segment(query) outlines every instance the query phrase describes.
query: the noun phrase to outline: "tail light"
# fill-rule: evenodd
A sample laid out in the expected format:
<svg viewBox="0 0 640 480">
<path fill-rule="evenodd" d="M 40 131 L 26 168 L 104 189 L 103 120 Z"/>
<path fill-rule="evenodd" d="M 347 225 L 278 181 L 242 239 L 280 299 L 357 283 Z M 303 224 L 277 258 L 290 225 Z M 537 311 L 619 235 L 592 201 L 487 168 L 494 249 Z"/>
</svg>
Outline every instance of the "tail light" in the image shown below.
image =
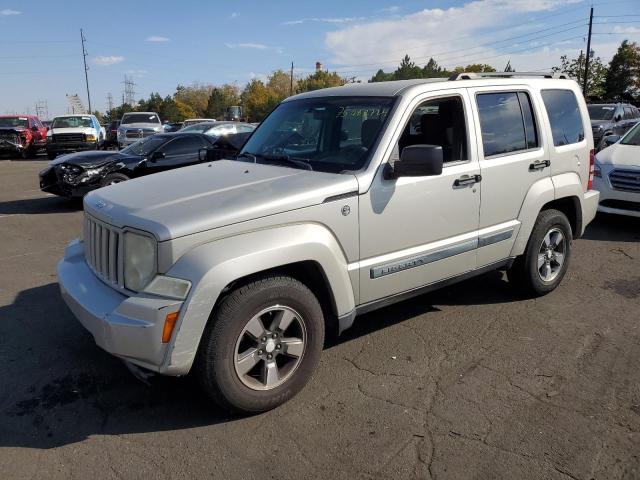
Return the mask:
<svg viewBox="0 0 640 480">
<path fill-rule="evenodd" d="M 590 152 L 589 163 L 589 175 L 588 179 L 587 190 L 591 190 L 593 186 L 594 175 L 595 165 L 595 150 L 591 148 Z"/>
</svg>

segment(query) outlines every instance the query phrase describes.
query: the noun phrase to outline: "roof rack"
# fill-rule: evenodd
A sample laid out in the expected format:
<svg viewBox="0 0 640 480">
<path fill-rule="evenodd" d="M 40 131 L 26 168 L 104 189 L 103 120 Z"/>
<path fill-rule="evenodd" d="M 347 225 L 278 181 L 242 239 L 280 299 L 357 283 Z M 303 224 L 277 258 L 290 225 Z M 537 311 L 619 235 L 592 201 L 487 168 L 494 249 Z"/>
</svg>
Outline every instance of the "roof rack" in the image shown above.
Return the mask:
<svg viewBox="0 0 640 480">
<path fill-rule="evenodd" d="M 549 78 L 558 79 L 569 79 L 570 77 L 566 74 L 562 73 L 544 72 L 478 72 L 480 73 L 472 72 L 462 72 L 460 73 L 456 73 L 450 76 L 448 80 L 450 81 L 479 79 L 484 78 L 508 78 L 531 77 Z"/>
</svg>

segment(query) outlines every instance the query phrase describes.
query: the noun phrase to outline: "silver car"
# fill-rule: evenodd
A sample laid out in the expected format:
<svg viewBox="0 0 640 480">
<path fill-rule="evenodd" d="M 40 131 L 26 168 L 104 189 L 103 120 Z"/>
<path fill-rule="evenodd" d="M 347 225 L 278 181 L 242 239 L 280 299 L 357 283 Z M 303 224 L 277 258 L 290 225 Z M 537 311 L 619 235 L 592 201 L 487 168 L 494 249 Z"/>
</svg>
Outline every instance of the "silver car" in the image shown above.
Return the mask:
<svg viewBox="0 0 640 480">
<path fill-rule="evenodd" d="M 543 295 L 557 288 L 569 266 L 572 242 L 595 216 L 599 195 L 593 188 L 593 140 L 586 106 L 577 83 L 570 80 L 502 73 L 501 78 L 465 73 L 451 79 L 414 80 L 350 85 L 306 93 L 286 99 L 255 130 L 236 159 L 211 162 L 136 179 L 94 191 L 85 197 L 84 237 L 69 244 L 57 270 L 64 300 L 101 347 L 131 364 L 166 375 L 185 375 L 193 371 L 206 393 L 222 407 L 245 412 L 265 411 L 283 403 L 302 389 L 317 368 L 327 330 L 345 331 L 358 315 L 491 270 L 506 268 L 510 282 L 530 296 Z"/>
</svg>

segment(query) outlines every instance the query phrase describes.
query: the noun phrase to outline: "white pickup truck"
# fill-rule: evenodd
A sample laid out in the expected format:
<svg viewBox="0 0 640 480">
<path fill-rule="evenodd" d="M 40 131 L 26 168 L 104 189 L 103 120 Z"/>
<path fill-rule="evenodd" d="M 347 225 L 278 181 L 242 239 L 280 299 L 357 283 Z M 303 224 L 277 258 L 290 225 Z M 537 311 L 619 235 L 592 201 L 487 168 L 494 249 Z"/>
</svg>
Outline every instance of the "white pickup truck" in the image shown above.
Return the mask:
<svg viewBox="0 0 640 480">
<path fill-rule="evenodd" d="M 106 133 L 105 128 L 101 126 L 98 120 L 94 115 L 84 114 L 71 114 L 73 115 L 58 116 L 53 119 L 51 126 L 46 136 L 46 147 L 48 158 L 52 160 L 60 153 L 88 150 L 97 150 L 102 146 L 106 137 Z"/>
</svg>

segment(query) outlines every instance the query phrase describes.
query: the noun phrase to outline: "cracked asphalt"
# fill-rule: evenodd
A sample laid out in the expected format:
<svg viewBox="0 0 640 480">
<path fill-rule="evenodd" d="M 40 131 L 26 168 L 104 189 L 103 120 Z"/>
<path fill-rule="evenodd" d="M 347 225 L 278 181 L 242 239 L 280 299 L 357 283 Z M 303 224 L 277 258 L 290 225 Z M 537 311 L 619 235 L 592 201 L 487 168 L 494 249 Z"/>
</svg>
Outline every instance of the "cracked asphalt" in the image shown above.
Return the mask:
<svg viewBox="0 0 640 480">
<path fill-rule="evenodd" d="M 133 377 L 122 363 L 97 348 L 60 299 L 54 270 L 66 243 L 80 233 L 82 215 L 79 204 L 40 193 L 36 174 L 47 162 L 0 160 L 0 407 L 0 476 L 4 479 L 43 478 L 158 478 L 291 479 L 295 478 L 492 479 L 640 479 L 640 220 L 599 215 L 582 239 L 575 241 L 571 267 L 560 288 L 544 298 L 524 300 L 515 295 L 499 271 L 357 318 L 354 328 L 327 346 L 317 373 L 302 394 L 274 411 L 251 417 L 231 417 L 207 402 L 190 379 L 156 378 L 147 386 Z"/>
</svg>

